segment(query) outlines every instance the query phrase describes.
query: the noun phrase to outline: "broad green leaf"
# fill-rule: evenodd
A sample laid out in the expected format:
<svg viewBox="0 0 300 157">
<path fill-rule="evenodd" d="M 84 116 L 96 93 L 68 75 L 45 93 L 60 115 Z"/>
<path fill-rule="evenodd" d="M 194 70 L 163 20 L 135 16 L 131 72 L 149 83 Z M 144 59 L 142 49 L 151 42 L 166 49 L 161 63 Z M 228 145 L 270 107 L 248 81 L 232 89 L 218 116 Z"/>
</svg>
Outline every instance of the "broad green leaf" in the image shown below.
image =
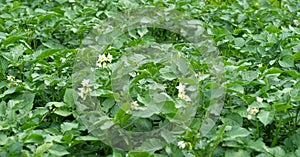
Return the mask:
<svg viewBox="0 0 300 157">
<path fill-rule="evenodd" d="M 65 132 L 73 129 L 77 129 L 79 125 L 78 123 L 74 123 L 64 122 L 65 123 L 61 124 L 61 129 L 64 134 Z"/>
<path fill-rule="evenodd" d="M 235 48 L 238 48 L 239 49 L 245 45 L 245 40 L 242 38 L 235 38 L 234 40 Z"/>
<path fill-rule="evenodd" d="M 233 127 L 232 128 L 232 129 L 225 133 L 226 137 L 224 140 L 233 140 L 239 137 L 246 137 L 250 135 L 250 133 L 247 129 L 240 127 L 235 126 Z"/>
<path fill-rule="evenodd" d="M 280 66 L 284 68 L 294 67 L 294 60 L 292 56 L 290 55 L 286 55 L 288 56 L 284 56 L 282 59 L 282 60 L 279 61 Z"/>
<path fill-rule="evenodd" d="M 93 136 L 80 136 L 78 137 L 74 140 L 83 141 L 98 141 L 99 139 Z"/>
<path fill-rule="evenodd" d="M 131 151 L 128 153 L 128 157 L 150 157 L 150 154 L 147 152 L 141 152 L 135 151 Z"/>
<path fill-rule="evenodd" d="M 138 131 L 151 131 L 152 129 L 152 125 L 151 121 L 147 119 L 144 119 L 140 118 L 142 119 L 138 119 L 134 122 L 136 123 L 134 124 Z"/>
<path fill-rule="evenodd" d="M 225 123 L 230 126 L 242 126 L 243 122 L 243 118 L 238 114 L 236 113 L 230 113 L 223 118 L 221 118 L 222 122 Z"/>
<path fill-rule="evenodd" d="M 0 133 L 0 146 L 6 145 L 6 144 L 8 140 L 8 138 L 6 134 L 2 133 Z"/>
<path fill-rule="evenodd" d="M 53 106 L 57 108 L 64 107 L 68 105 L 62 102 L 48 102 L 46 105 L 46 107 L 52 107 Z"/>
<path fill-rule="evenodd" d="M 293 54 L 293 57 L 294 61 L 299 61 L 300 59 L 300 52 L 296 52 L 298 53 Z"/>
<path fill-rule="evenodd" d="M 259 139 L 255 141 L 250 140 L 248 144 L 248 147 L 255 150 L 256 151 L 261 152 L 265 152 L 267 150 L 267 146 L 265 144 L 262 140 L 263 139 Z"/>
<path fill-rule="evenodd" d="M 6 96 L 7 95 L 14 93 L 16 91 L 17 87 L 13 86 L 15 87 L 12 87 L 6 90 L 6 92 L 5 90 L 3 94 L 0 94 L 0 98 L 2 98 Z"/>
<path fill-rule="evenodd" d="M 281 157 L 285 157 L 285 151 L 279 146 L 275 146 L 277 147 L 269 148 L 268 147 L 267 152 L 271 154 L 272 156 Z"/>
<path fill-rule="evenodd" d="M 167 68 L 161 68 L 159 71 L 161 75 L 159 76 L 167 80 L 171 80 L 170 81 L 175 79 L 178 77 L 176 75 L 171 69 Z"/>
<path fill-rule="evenodd" d="M 257 117 L 265 126 L 269 124 L 273 121 L 275 113 L 275 111 L 273 110 L 268 111 L 266 110 L 260 110 L 257 116 Z"/>
<path fill-rule="evenodd" d="M 72 114 L 72 112 L 67 109 L 63 108 L 59 108 L 55 110 L 54 113 L 61 116 L 66 117 Z"/>
<path fill-rule="evenodd" d="M 70 154 L 66 149 L 65 147 L 57 144 L 53 144 L 52 148 L 51 146 L 51 149 L 47 150 L 53 155 L 58 156 L 64 156 Z"/>
<path fill-rule="evenodd" d="M 180 77 L 179 82 L 185 83 L 191 85 L 196 85 L 197 84 L 196 80 L 189 78 L 181 78 Z"/>
<path fill-rule="evenodd" d="M 236 151 L 235 151 L 231 149 L 227 150 L 225 153 L 225 157 L 250 157 L 250 153 L 248 151 L 240 149 Z"/>
<path fill-rule="evenodd" d="M 72 89 L 68 89 L 70 88 L 66 89 L 64 96 L 64 102 L 67 104 L 72 107 L 75 107 L 74 99 L 73 95 L 74 97 L 73 93 L 74 95 L 74 90 Z"/>
<path fill-rule="evenodd" d="M 52 147 L 53 143 L 48 142 L 46 143 L 45 143 L 37 147 L 35 154 L 38 154 L 36 155 L 41 154 L 47 151 Z"/>
<path fill-rule="evenodd" d="M 108 112 L 110 108 L 111 109 L 115 104 L 115 103 L 114 99 L 107 98 L 107 100 L 106 98 L 102 104 L 101 103 L 102 109 L 104 112 Z"/>
<path fill-rule="evenodd" d="M 232 84 L 228 85 L 228 89 L 232 91 L 234 91 L 241 94 L 244 94 L 244 87 L 242 85 L 235 83 L 236 84 Z"/>
</svg>

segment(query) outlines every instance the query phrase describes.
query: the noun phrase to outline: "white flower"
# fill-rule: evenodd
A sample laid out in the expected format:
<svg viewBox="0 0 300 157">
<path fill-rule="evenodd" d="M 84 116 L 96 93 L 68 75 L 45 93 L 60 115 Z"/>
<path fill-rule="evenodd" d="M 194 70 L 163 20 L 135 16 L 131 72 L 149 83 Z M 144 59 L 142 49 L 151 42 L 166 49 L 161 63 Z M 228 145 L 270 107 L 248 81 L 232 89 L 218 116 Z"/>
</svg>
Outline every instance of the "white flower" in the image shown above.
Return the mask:
<svg viewBox="0 0 300 157">
<path fill-rule="evenodd" d="M 184 92 L 185 88 L 185 84 L 184 86 L 182 83 L 178 83 L 180 84 L 176 87 L 178 89 L 179 93 L 182 92 Z"/>
<path fill-rule="evenodd" d="M 87 95 L 89 95 L 92 90 L 89 86 L 90 86 L 89 82 L 91 81 L 88 79 L 83 79 L 83 81 L 81 83 L 83 87 L 82 88 L 78 88 L 79 91 L 78 94 L 84 101 L 86 99 Z"/>
<path fill-rule="evenodd" d="M 135 101 L 131 103 L 131 110 L 144 110 L 147 109 L 143 106 L 139 106 L 138 102 L 136 101 Z"/>
<path fill-rule="evenodd" d="M 195 76 L 195 77 L 199 78 L 198 77 L 202 75 L 202 73 L 200 71 L 196 73 Z"/>
<path fill-rule="evenodd" d="M 252 112 L 254 115 L 258 113 L 259 111 L 259 109 L 258 108 L 254 108 L 253 107 Z"/>
<path fill-rule="evenodd" d="M 21 81 L 22 83 L 22 80 L 16 79 L 16 82 L 20 83 Z"/>
<path fill-rule="evenodd" d="M 15 79 L 15 77 L 11 75 L 9 75 L 8 77 L 7 75 L 7 80 L 12 81 L 16 80 Z"/>
<path fill-rule="evenodd" d="M 96 64 L 97 67 L 102 68 L 102 66 L 101 62 L 97 61 Z"/>
<path fill-rule="evenodd" d="M 82 83 L 81 83 L 83 87 L 88 87 L 89 85 L 89 81 L 91 80 L 87 79 L 83 79 Z"/>
<path fill-rule="evenodd" d="M 256 97 L 257 102 L 262 103 L 263 102 L 263 98 L 259 97 Z"/>
<path fill-rule="evenodd" d="M 186 147 L 186 143 L 183 141 L 179 141 L 177 144 L 178 147 L 179 145 L 179 148 L 184 149 Z"/>
<path fill-rule="evenodd" d="M 259 68 L 263 66 L 263 64 L 259 64 L 257 65 Z"/>
<path fill-rule="evenodd" d="M 114 57 L 110 54 L 108 54 L 106 60 L 107 58 L 107 61 L 111 63 L 113 58 Z"/>
<path fill-rule="evenodd" d="M 250 121 L 252 119 L 252 115 L 250 114 L 249 113 L 247 117 Z"/>
<path fill-rule="evenodd" d="M 60 60 L 63 64 L 66 60 L 66 58 L 60 58 Z"/>
<path fill-rule="evenodd" d="M 187 95 L 183 95 L 183 99 L 186 101 L 191 102 L 192 101 L 190 97 Z"/>
<path fill-rule="evenodd" d="M 101 62 L 105 62 L 107 59 L 105 55 L 106 54 L 101 54 L 103 55 L 100 55 L 98 60 Z"/>
<path fill-rule="evenodd" d="M 102 68 L 107 68 L 107 66 L 106 62 L 103 62 L 102 64 Z"/>
</svg>

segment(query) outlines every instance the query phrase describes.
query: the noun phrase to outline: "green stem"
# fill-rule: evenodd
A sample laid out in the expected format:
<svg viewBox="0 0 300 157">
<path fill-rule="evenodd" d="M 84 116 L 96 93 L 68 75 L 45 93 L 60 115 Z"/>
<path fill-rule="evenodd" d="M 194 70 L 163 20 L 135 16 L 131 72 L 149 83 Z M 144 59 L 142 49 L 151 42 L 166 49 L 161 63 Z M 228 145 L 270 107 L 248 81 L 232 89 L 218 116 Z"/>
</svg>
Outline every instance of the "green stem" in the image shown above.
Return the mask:
<svg viewBox="0 0 300 157">
<path fill-rule="evenodd" d="M 217 137 L 211 150 L 209 153 L 208 157 L 213 157 L 215 151 L 217 147 L 221 142 L 223 138 L 223 134 L 227 125 L 228 124 L 222 124 L 224 125 L 220 128 L 219 133 Z"/>
<path fill-rule="evenodd" d="M 258 139 L 261 135 L 259 127 L 259 123 L 257 117 L 256 119 L 256 130 L 258 134 L 258 136 L 256 138 Z"/>
<path fill-rule="evenodd" d="M 280 131 L 280 127 L 282 122 L 282 116 L 280 116 L 280 119 L 276 126 L 275 136 L 274 137 L 271 144 L 271 147 L 274 147 L 277 143 Z"/>
</svg>

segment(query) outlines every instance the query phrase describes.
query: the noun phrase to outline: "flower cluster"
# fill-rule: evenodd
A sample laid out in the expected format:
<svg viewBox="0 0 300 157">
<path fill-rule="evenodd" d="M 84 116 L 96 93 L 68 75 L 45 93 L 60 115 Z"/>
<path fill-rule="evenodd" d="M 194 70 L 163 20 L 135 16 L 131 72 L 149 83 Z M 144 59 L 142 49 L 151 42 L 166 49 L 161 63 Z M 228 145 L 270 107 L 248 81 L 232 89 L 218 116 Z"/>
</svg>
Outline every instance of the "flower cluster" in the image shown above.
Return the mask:
<svg viewBox="0 0 300 157">
<path fill-rule="evenodd" d="M 10 83 L 7 85 L 10 87 L 17 84 L 17 83 L 21 83 L 22 81 L 18 79 L 17 80 L 14 76 L 10 75 L 6 77 L 8 78 L 7 79 Z"/>
<path fill-rule="evenodd" d="M 110 54 L 109 54 L 106 56 L 105 54 L 101 54 L 101 56 L 100 54 L 96 63 L 96 66 L 100 68 L 106 68 L 107 66 L 107 62 L 111 63 L 113 59 L 113 56 Z"/>
<path fill-rule="evenodd" d="M 191 99 L 187 94 L 186 96 L 185 89 L 185 85 L 182 84 L 182 83 L 178 83 L 180 84 L 176 87 L 178 90 L 178 97 L 185 100 L 185 101 L 189 101 L 190 103 Z"/>
<path fill-rule="evenodd" d="M 81 84 L 82 84 L 82 88 L 78 88 L 79 92 L 80 91 L 78 94 L 84 101 L 86 98 L 90 93 L 92 91 L 90 87 L 92 85 L 89 84 L 89 80 L 88 79 L 84 79 Z"/>
<path fill-rule="evenodd" d="M 131 103 L 131 105 L 130 110 L 125 113 L 131 113 L 131 111 L 139 110 L 143 110 L 147 109 L 143 106 L 140 106 L 137 101 L 135 101 Z"/>
<path fill-rule="evenodd" d="M 247 108 L 248 116 L 247 117 L 249 120 L 253 118 L 252 117 L 256 115 L 259 111 L 259 109 L 255 107 L 250 106 Z"/>
<path fill-rule="evenodd" d="M 250 106 L 247 108 L 248 116 L 247 117 L 249 120 L 253 118 L 252 117 L 256 115 L 259 111 L 259 108 Z M 263 102 L 263 98 L 259 97 L 256 97 L 256 101 L 259 103 L 262 103 Z"/>
</svg>

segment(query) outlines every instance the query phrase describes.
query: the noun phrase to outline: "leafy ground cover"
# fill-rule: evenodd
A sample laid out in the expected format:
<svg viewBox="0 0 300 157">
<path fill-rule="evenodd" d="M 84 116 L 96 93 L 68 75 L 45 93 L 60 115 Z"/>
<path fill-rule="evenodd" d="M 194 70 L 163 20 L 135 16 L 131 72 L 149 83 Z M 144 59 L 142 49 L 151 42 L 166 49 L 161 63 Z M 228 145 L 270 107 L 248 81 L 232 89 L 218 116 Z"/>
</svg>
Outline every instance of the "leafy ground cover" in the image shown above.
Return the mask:
<svg viewBox="0 0 300 157">
<path fill-rule="evenodd" d="M 237 1 L 171 1 L 166 0 L 148 1 L 141 0 L 137 1 L 126 0 L 122 1 L 88 1 L 58 0 L 54 1 L 38 0 L 18 2 L 1 0 L 0 5 L 0 129 L 0 156 L 6 157 L 13 156 L 127 156 L 152 156 L 156 157 L 165 156 L 244 156 L 275 157 L 286 156 L 295 157 L 300 156 L 300 131 L 299 127 L 300 77 L 300 41 L 300 2 L 296 0 L 268 1 L 264 0 L 252 1 L 241 0 Z M 201 22 L 215 42 L 220 52 L 226 72 L 226 93 L 224 106 L 221 115 L 213 129 L 204 136 L 200 136 L 199 127 L 206 109 L 204 105 L 198 105 L 196 117 L 185 133 L 161 149 L 148 152 L 134 151 L 126 152 L 107 145 L 91 134 L 79 118 L 74 101 L 72 82 L 73 68 L 78 51 L 83 40 L 93 28 L 118 12 L 136 8 L 151 6 L 174 8 Z M 134 47 L 149 41 L 153 41 L 170 44 L 184 55 L 191 64 L 196 72 L 198 78 L 199 90 L 203 90 L 201 97 L 204 104 L 210 101 L 204 89 L 210 84 L 209 67 L 202 63 L 202 56 L 197 56 L 198 52 L 190 47 L 181 36 L 166 30 L 150 28 L 146 30 L 137 30 L 130 32 L 122 38 L 122 43 L 117 43 L 103 56 L 103 62 L 99 61 L 97 72 L 98 81 L 96 93 L 103 106 L 102 110 L 118 123 L 125 126 L 127 130 L 144 131 L 155 129 L 161 125 L 168 116 L 156 115 L 130 123 L 130 117 L 120 118 L 124 114 L 117 111 L 118 107 L 112 98 L 110 83 L 110 64 L 114 65 L 121 56 L 125 47 Z M 168 94 L 175 97 L 179 95 L 178 90 L 182 89 L 178 80 L 159 64 L 154 65 L 150 63 L 144 65 L 134 73 L 130 74 L 135 82 L 141 83 L 131 87 L 131 93 L 136 102 L 147 101 L 147 97 L 139 97 L 145 95 L 146 89 L 153 87 L 153 80 L 164 83 Z M 154 74 L 163 71 L 165 75 L 161 77 Z M 189 102 L 183 93 L 180 97 Z M 168 114 L 172 116 L 174 108 Z M 140 107 L 136 103 L 133 107 Z M 164 79 L 171 80 L 166 83 Z"/>
</svg>

